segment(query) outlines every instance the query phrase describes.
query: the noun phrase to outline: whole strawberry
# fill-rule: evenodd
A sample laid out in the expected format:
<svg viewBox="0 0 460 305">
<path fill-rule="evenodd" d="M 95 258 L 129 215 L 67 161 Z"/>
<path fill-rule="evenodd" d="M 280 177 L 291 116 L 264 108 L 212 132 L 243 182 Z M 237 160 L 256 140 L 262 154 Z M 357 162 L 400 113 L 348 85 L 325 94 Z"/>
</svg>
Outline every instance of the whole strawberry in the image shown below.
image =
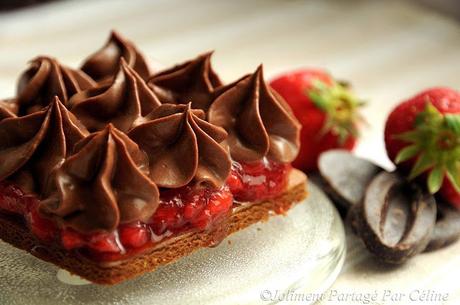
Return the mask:
<svg viewBox="0 0 460 305">
<path fill-rule="evenodd" d="M 295 115 L 302 125 L 300 154 L 293 163 L 294 166 L 305 171 L 316 170 L 318 157 L 323 152 L 330 149 L 341 148 L 352 150 L 355 145 L 358 134 L 357 123 L 361 118 L 357 110 L 363 103 L 352 94 L 347 85 L 336 81 L 325 70 L 303 69 L 281 75 L 270 83 L 271 87 L 284 98 L 291 107 Z"/>
<path fill-rule="evenodd" d="M 407 173 L 410 179 L 419 178 L 426 178 L 428 190 L 433 194 L 438 192 L 448 202 L 460 209 L 460 92 L 449 88 L 433 88 L 422 92 L 397 106 L 388 117 L 385 128 L 385 142 L 388 155 L 401 171 Z"/>
</svg>

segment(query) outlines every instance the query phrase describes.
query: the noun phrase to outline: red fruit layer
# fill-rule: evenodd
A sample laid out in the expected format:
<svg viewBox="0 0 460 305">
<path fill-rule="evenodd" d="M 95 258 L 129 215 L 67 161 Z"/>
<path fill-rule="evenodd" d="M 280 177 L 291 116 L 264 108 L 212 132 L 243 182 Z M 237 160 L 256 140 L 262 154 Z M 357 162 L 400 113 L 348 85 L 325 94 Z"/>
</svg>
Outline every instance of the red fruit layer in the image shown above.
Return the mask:
<svg viewBox="0 0 460 305">
<path fill-rule="evenodd" d="M 34 197 L 29 195 L 25 195 L 21 189 L 13 184 L 6 182 L 0 182 L 0 210 L 3 210 L 13 214 L 18 214 L 23 215 L 33 234 L 43 241 L 53 241 L 58 232 L 56 225 L 51 221 L 42 217 L 38 212 L 39 200 Z"/>
<path fill-rule="evenodd" d="M 197 188 L 187 186 L 177 189 L 161 190 L 160 205 L 147 223 L 138 222 L 127 224 L 121 224 L 114 232 L 105 233 L 82 234 L 69 228 L 58 228 L 54 222 L 40 215 L 38 208 L 40 201 L 34 197 L 23 193 L 21 189 L 13 184 L 6 182 L 0 182 L 0 209 L 10 213 L 23 215 L 31 231 L 40 239 L 46 242 L 59 242 L 66 250 L 82 249 L 92 257 L 100 261 L 112 261 L 126 258 L 151 247 L 164 238 L 177 235 L 182 232 L 193 230 L 208 230 L 229 216 L 234 201 L 258 201 L 270 198 L 283 192 L 287 184 L 287 177 L 290 170 L 290 165 L 276 163 L 266 160 L 260 162 L 243 164 L 234 162 L 231 174 L 228 179 L 226 185 L 219 189 Z"/>
<path fill-rule="evenodd" d="M 227 180 L 227 183 L 236 201 L 257 201 L 271 198 L 281 193 L 286 188 L 288 175 L 291 168 L 290 164 L 277 163 L 265 159 L 260 162 L 248 163 L 241 163 L 233 162 L 231 174 Z"/>
<path fill-rule="evenodd" d="M 0 185 L 0 208 L 6 211 L 16 214 L 20 214 L 24 215 L 27 211 L 27 208 L 23 199 L 25 195 L 21 189 L 13 184 L 6 182 L 2 182 Z"/>
</svg>

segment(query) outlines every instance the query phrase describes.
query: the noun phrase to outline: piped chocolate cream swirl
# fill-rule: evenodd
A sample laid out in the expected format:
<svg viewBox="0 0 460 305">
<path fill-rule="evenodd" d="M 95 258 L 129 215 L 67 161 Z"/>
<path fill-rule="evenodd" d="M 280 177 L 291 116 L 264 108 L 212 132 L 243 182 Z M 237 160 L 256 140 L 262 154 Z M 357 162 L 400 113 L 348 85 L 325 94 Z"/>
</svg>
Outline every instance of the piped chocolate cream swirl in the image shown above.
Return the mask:
<svg viewBox="0 0 460 305">
<path fill-rule="evenodd" d="M 149 85 L 157 95 L 162 103 L 185 104 L 192 102 L 192 108 L 207 110 L 214 96 L 214 90 L 218 87 L 222 85 L 222 83 L 217 75 L 211 67 L 211 52 L 200 55 L 194 59 L 166 70 L 154 75 L 148 82 Z"/>
<path fill-rule="evenodd" d="M 50 104 L 56 95 L 65 106 L 72 95 L 81 91 L 92 87 L 96 84 L 91 78 L 82 71 L 70 68 L 62 65 L 54 58 L 41 56 L 31 61 L 30 66 L 19 78 L 17 93 L 17 102 L 19 106 L 19 113 L 22 115 L 32 113 L 45 107 Z"/>
<path fill-rule="evenodd" d="M 103 129 L 110 123 L 123 132 L 127 132 L 134 125 L 138 124 L 144 115 L 145 116 L 161 104 L 151 89 L 147 86 L 145 82 L 126 61 L 122 57 L 119 70 L 114 80 L 109 84 L 101 84 L 96 87 L 81 92 L 73 96 L 69 103 L 72 111 L 90 131 L 95 131 Z"/>
<path fill-rule="evenodd" d="M 79 122 L 64 106 L 56 96 L 52 103 L 45 109 L 26 116 L 6 118 L 0 122 L 0 181 L 9 177 L 15 180 L 19 174 L 22 182 L 28 181 L 27 185 L 21 185 L 25 190 L 32 191 L 45 196 L 51 192 L 53 187 L 54 172 L 71 152 L 74 145 L 88 135 L 87 131 Z M 24 176 L 32 176 L 31 179 L 24 179 Z"/>
<path fill-rule="evenodd" d="M 0 100 L 0 121 L 5 118 L 14 117 L 17 115 L 18 111 L 18 105 L 14 99 L 10 100 Z"/>
<path fill-rule="evenodd" d="M 112 34 L 106 45 L 86 60 L 82 67 L 83 71 L 69 68 L 48 57 L 37 57 L 20 77 L 17 98 L 0 101 L 0 180 L 15 183 L 26 192 L 40 198 L 40 212 L 56 220 L 60 225 L 85 233 L 113 231 L 119 224 L 137 221 L 148 221 L 159 205 L 159 188 L 201 187 L 223 188 L 231 170 L 232 158 L 237 161 L 256 161 L 266 157 L 279 162 L 291 162 L 298 151 L 299 125 L 286 105 L 264 82 L 261 68 L 229 86 L 224 86 L 212 68 L 209 53 L 155 75 L 147 82 L 150 72 L 146 61 L 133 44 L 116 33 Z"/>
<path fill-rule="evenodd" d="M 148 115 L 148 121 L 132 129 L 128 135 L 146 152 L 150 159 L 150 177 L 159 186 L 169 188 L 178 188 L 192 182 L 199 184 L 206 184 L 216 188 L 223 185 L 230 172 L 231 164 L 229 153 L 220 143 L 228 136 L 224 129 L 206 122 L 204 112 L 200 110 L 192 110 L 190 104 L 184 105 L 163 104 Z"/>
<path fill-rule="evenodd" d="M 228 133 L 227 142 L 230 148 L 231 155 L 235 160 L 248 162 L 260 160 L 264 157 L 280 162 L 292 162 L 298 154 L 300 143 L 300 125 L 282 99 L 264 82 L 262 65 L 254 73 L 246 76 L 218 90 L 220 94 L 211 105 L 208 112 L 208 121 L 212 124 L 223 127 Z"/>
<path fill-rule="evenodd" d="M 116 75 L 119 69 L 119 64 L 122 57 L 126 60 L 127 64 L 132 68 L 145 80 L 149 77 L 152 73 L 147 60 L 132 42 L 126 39 L 116 32 L 112 31 L 108 41 L 102 48 L 87 58 L 81 68 L 85 72 L 98 82 L 104 82 L 112 80 Z"/>
<path fill-rule="evenodd" d="M 54 215 L 61 224 L 83 233 L 88 233 L 115 230 L 120 223 L 128 223 L 134 221 L 146 221 L 155 211 L 159 204 L 159 191 L 155 184 L 148 176 L 149 172 L 148 159 L 144 152 L 139 149 L 138 145 L 128 138 L 125 134 L 109 124 L 104 130 L 94 133 L 77 143 L 74 154 L 65 161 L 57 172 L 56 177 L 58 194 L 42 202 L 41 210 L 47 214 Z"/>
</svg>

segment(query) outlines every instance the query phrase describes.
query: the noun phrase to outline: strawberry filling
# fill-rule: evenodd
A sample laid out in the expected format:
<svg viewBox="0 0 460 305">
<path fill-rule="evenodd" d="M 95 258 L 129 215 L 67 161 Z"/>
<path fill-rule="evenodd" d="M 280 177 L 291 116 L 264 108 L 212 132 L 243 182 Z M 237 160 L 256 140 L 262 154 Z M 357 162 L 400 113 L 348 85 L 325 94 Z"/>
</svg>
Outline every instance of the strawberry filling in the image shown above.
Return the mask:
<svg viewBox="0 0 460 305">
<path fill-rule="evenodd" d="M 253 201 L 269 199 L 281 193 L 286 187 L 288 174 L 291 169 L 290 164 L 278 163 L 264 159 L 262 161 L 251 163 L 241 163 L 233 162 L 231 174 L 227 180 L 227 185 L 229 185 L 231 191 L 236 201 Z"/>
<path fill-rule="evenodd" d="M 18 187 L 6 181 L 0 183 L 0 209 L 8 213 L 22 215 L 33 234 L 42 241 L 49 242 L 59 242 L 66 250 L 81 249 L 95 259 L 103 261 L 111 261 L 118 260 L 142 251 L 167 237 L 175 236 L 183 232 L 194 230 L 210 230 L 214 226 L 230 215 L 234 201 L 258 201 L 270 198 L 280 194 L 286 189 L 288 175 L 291 168 L 289 164 L 281 164 L 265 160 L 253 163 L 233 163 L 232 170 L 225 185 L 219 189 L 203 188 L 197 188 L 189 185 L 176 189 L 161 190 L 159 207 L 147 222 L 138 222 L 122 224 L 114 231 L 109 233 L 105 232 L 89 234 L 82 234 L 70 228 L 59 228 L 55 222 L 42 216 L 38 210 L 40 201 L 35 197 L 26 194 Z"/>
</svg>

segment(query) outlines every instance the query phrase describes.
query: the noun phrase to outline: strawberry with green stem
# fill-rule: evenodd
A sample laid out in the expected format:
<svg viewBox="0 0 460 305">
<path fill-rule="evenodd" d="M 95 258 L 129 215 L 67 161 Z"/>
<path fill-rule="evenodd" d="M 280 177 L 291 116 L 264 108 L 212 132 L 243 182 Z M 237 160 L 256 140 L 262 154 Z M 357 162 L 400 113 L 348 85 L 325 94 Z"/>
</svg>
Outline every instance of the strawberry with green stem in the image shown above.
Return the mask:
<svg viewBox="0 0 460 305">
<path fill-rule="evenodd" d="M 286 73 L 273 80 L 270 84 L 274 90 L 282 96 L 290 106 L 295 115 L 302 125 L 301 138 L 301 147 L 297 159 L 293 162 L 293 166 L 306 171 L 317 170 L 317 161 L 320 154 L 328 149 L 341 148 L 352 150 L 355 146 L 358 135 L 358 124 L 362 119 L 359 113 L 359 108 L 364 104 L 350 90 L 347 84 L 334 80 L 330 74 L 322 70 L 308 69 L 303 69 Z"/>
<path fill-rule="evenodd" d="M 409 179 L 421 178 L 426 177 L 428 190 L 433 194 L 438 192 L 447 201 L 460 209 L 460 93 L 450 88 L 432 88 L 421 93 L 397 106 L 387 119 L 385 130 L 385 143 L 388 154 L 400 170 L 408 174 Z"/>
</svg>

